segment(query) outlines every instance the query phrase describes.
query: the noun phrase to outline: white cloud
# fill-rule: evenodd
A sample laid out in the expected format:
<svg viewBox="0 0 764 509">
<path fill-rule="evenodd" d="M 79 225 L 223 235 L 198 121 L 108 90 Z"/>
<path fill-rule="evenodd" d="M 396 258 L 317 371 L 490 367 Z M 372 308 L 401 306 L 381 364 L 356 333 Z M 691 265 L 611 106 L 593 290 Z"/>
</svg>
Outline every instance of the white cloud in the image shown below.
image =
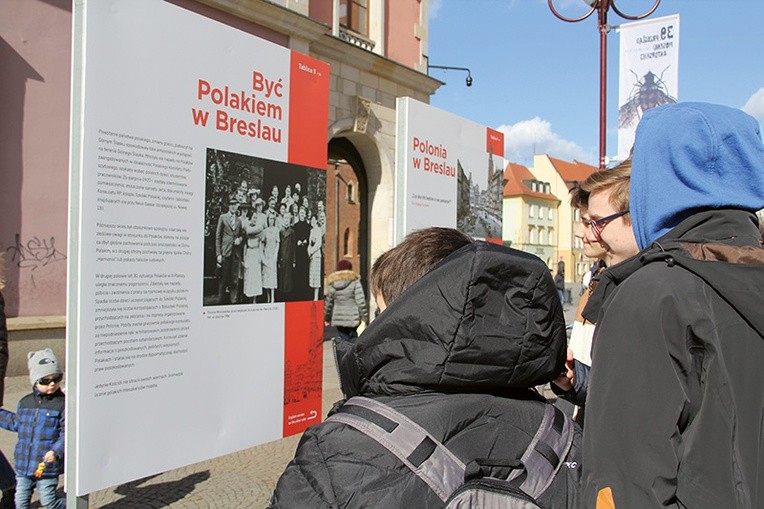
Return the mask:
<svg viewBox="0 0 764 509">
<path fill-rule="evenodd" d="M 505 134 L 505 158 L 509 161 L 527 165 L 532 164 L 533 154 L 547 154 L 556 158 L 568 161 L 575 160 L 590 164 L 596 164 L 597 156 L 585 150 L 576 143 L 562 138 L 552 131 L 550 122 L 537 117 L 532 119 L 521 121 L 513 125 L 501 125 L 497 129 Z"/>
<path fill-rule="evenodd" d="M 761 88 L 751 96 L 742 108 L 742 110 L 754 117 L 761 123 L 764 121 L 764 88 Z"/>
<path fill-rule="evenodd" d="M 428 3 L 428 19 L 431 19 L 437 17 L 438 12 L 442 6 L 442 0 L 430 0 Z"/>
</svg>

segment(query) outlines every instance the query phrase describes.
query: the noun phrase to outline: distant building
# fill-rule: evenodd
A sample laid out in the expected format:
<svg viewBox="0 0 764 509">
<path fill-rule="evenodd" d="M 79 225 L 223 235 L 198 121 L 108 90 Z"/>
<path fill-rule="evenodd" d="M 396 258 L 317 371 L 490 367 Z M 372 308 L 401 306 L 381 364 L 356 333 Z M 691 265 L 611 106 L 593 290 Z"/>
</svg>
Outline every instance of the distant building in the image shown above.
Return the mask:
<svg viewBox="0 0 764 509">
<path fill-rule="evenodd" d="M 503 239 L 505 245 L 534 254 L 544 260 L 551 271 L 557 260 L 558 208 L 561 202 L 550 190 L 550 183 L 537 180 L 527 167 L 510 162 L 506 168 L 503 177 L 506 181 L 503 192 Z"/>
<path fill-rule="evenodd" d="M 584 256 L 582 242 L 573 235 L 581 214 L 571 207 L 569 193 L 573 186 L 595 172 L 598 168 L 577 161 L 569 162 L 543 155 L 535 155 L 533 169 L 509 162 L 503 176 L 507 180 L 503 194 L 503 240 L 514 247 L 537 255 L 543 259 L 552 270 L 562 260 L 566 267 L 565 276 L 567 282 L 580 282 L 591 261 Z"/>
<path fill-rule="evenodd" d="M 533 174 L 540 180 L 550 183 L 551 193 L 555 195 L 561 202 L 558 208 L 558 221 L 559 226 L 557 249 L 557 261 L 564 261 L 566 266 L 565 277 L 567 282 L 580 282 L 590 263 L 583 253 L 583 245 L 574 235 L 576 223 L 581 220 L 577 209 L 573 209 L 570 205 L 570 189 L 578 182 L 580 182 L 599 169 L 593 166 L 576 161 L 568 162 L 545 155 L 534 155 L 534 161 Z"/>
</svg>

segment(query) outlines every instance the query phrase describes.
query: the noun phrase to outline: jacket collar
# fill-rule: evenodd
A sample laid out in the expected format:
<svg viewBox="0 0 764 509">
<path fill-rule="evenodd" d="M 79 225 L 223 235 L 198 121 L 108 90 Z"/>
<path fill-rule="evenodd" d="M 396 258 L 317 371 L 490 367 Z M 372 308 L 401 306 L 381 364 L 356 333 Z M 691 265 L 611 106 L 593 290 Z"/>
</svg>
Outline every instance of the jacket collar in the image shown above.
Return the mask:
<svg viewBox="0 0 764 509">
<path fill-rule="evenodd" d="M 670 266 L 678 264 L 689 270 L 705 281 L 728 300 L 732 300 L 734 307 L 748 316 L 747 321 L 762 313 L 751 313 L 747 311 L 751 303 L 740 295 L 749 295 L 744 289 L 764 283 L 760 274 L 764 273 L 764 250 L 761 246 L 762 239 L 755 215 L 746 211 L 733 209 L 703 211 L 692 215 L 633 257 L 602 272 L 599 284 L 591 296 L 582 314 L 585 319 L 597 323 L 603 305 L 610 297 L 615 289 L 632 274 L 649 263 L 661 261 Z M 764 336 L 764 322 L 753 326 Z M 718 270 L 717 262 L 726 264 L 724 270 Z"/>
</svg>

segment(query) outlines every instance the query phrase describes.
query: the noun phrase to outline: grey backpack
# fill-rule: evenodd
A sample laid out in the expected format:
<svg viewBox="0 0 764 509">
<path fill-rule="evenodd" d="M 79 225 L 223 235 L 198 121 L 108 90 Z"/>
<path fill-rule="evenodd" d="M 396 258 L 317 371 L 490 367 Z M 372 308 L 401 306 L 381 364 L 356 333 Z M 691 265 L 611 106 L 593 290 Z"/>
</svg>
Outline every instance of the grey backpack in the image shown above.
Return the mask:
<svg viewBox="0 0 764 509">
<path fill-rule="evenodd" d="M 573 443 L 574 425 L 561 411 L 550 404 L 546 406 L 545 414 L 536 434 L 521 457 L 512 465 L 502 465 L 507 473 L 506 477 L 485 477 L 481 467 L 492 466 L 490 461 L 483 460 L 465 465 L 446 447 L 420 426 L 401 413 L 385 404 L 372 399 L 358 396 L 349 399 L 335 414 L 327 418 L 326 422 L 340 422 L 359 430 L 384 446 L 427 484 L 439 497 L 447 509 L 483 508 L 488 509 L 523 508 L 542 508 L 537 499 L 549 488 L 565 461 Z M 577 503 L 578 491 L 568 498 L 571 508 Z"/>
</svg>

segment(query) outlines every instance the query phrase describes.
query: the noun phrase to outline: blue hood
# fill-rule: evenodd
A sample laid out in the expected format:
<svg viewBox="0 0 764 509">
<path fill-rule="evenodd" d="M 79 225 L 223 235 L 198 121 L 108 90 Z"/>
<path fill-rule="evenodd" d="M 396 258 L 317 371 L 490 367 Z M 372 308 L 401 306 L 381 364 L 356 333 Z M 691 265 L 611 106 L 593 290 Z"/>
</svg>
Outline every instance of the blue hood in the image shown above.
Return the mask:
<svg viewBox="0 0 764 509">
<path fill-rule="evenodd" d="M 675 227 L 682 221 L 700 210 L 730 208 L 754 211 L 764 208 L 764 149 L 758 124 L 755 119 L 740 110 L 719 105 L 695 102 L 687 102 L 656 107 L 647 111 L 637 127 L 632 164 L 630 200 L 631 221 L 639 248 L 643 249 Z"/>
</svg>

